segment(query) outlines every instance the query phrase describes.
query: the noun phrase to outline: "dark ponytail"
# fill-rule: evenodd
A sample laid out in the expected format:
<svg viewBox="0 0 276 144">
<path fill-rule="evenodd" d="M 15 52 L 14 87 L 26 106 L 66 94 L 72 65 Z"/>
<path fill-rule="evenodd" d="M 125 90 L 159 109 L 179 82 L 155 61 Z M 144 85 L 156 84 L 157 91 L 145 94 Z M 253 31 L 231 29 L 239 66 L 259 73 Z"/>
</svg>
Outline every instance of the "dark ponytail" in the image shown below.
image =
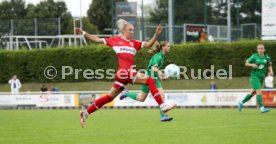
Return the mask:
<svg viewBox="0 0 276 144">
<path fill-rule="evenodd" d="M 162 48 L 169 42 L 167 41 L 161 41 L 160 43 L 157 41 L 156 41 L 153 46 L 151 50 L 148 52 L 152 55 L 154 55 L 162 50 Z"/>
</svg>

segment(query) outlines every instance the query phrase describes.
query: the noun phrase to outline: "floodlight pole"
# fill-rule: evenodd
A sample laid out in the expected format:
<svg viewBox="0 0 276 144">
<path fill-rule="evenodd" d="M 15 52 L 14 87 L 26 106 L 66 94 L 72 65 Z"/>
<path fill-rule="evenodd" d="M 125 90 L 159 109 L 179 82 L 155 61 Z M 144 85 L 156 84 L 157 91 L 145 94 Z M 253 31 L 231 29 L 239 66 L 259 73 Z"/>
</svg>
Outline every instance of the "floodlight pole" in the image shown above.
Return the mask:
<svg viewBox="0 0 276 144">
<path fill-rule="evenodd" d="M 141 9 L 142 13 L 141 16 L 141 27 L 142 37 L 142 41 L 146 40 L 145 39 L 145 35 L 144 26 L 144 6 L 143 1 L 145 0 L 142 0 L 142 4 Z"/>
<path fill-rule="evenodd" d="M 227 0 L 227 36 L 228 42 L 231 42 L 231 5 L 230 0 Z"/>
<path fill-rule="evenodd" d="M 80 29 L 83 29 L 82 20 L 82 0 L 80 0 Z M 80 38 L 80 45 L 82 45 L 82 38 Z"/>
<path fill-rule="evenodd" d="M 206 27 L 207 21 L 207 7 L 206 9 L 207 2 L 206 1 L 208 0 L 204 0 L 204 24 Z"/>
<path fill-rule="evenodd" d="M 240 4 L 240 0 L 237 0 L 237 36 L 240 37 L 240 16 L 239 12 Z"/>
<path fill-rule="evenodd" d="M 111 6 L 112 10 L 111 8 L 112 12 L 112 20 L 111 18 L 112 22 L 112 36 L 116 35 L 115 34 L 114 29 L 115 29 L 115 25 L 114 18 L 115 17 L 114 10 L 115 9 L 114 6 L 115 8 L 114 1 L 115 0 L 112 0 L 111 2 Z"/>
<path fill-rule="evenodd" d="M 174 41 L 173 36 L 173 1 L 175 0 L 168 0 L 168 4 L 169 10 L 168 8 L 169 12 L 168 10 L 168 17 L 169 15 L 168 19 L 169 25 L 168 24 L 169 30 L 169 42 L 172 43 L 173 43 L 173 39 Z"/>
</svg>

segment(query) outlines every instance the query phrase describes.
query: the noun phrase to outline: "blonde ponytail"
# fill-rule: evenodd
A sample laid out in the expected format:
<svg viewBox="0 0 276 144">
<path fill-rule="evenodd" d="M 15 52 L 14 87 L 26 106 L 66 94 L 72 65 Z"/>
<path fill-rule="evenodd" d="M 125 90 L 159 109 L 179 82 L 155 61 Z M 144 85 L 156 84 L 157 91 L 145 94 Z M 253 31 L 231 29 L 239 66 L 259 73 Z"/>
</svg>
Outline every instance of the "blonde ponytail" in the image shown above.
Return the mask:
<svg viewBox="0 0 276 144">
<path fill-rule="evenodd" d="M 127 21 L 123 19 L 119 19 L 117 22 L 117 24 L 116 24 L 118 28 L 119 34 L 120 36 L 124 36 L 123 35 L 122 33 L 128 23 Z"/>
</svg>

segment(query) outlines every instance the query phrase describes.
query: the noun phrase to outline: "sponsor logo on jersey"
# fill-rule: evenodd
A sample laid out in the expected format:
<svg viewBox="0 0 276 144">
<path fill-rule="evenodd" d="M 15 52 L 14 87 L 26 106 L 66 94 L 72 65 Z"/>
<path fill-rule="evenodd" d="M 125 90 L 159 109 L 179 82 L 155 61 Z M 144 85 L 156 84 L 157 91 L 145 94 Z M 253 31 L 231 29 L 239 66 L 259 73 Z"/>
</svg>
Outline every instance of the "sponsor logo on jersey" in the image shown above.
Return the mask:
<svg viewBox="0 0 276 144">
<path fill-rule="evenodd" d="M 262 65 L 261 63 L 258 67 L 259 69 L 263 69 L 264 67 L 263 63 Z"/>
<path fill-rule="evenodd" d="M 114 49 L 116 53 L 127 53 L 135 55 L 136 53 L 136 49 L 131 47 L 123 46 L 114 46 L 113 49 Z"/>
</svg>

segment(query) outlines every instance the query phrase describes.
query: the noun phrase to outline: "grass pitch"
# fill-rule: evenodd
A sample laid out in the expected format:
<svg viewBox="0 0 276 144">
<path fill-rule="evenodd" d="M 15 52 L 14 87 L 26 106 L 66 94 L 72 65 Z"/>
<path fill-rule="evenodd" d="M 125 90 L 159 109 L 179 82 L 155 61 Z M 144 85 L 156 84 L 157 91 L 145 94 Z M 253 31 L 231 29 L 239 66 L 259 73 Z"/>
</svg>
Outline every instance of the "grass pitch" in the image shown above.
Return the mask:
<svg viewBox="0 0 276 144">
<path fill-rule="evenodd" d="M 47 144 L 51 143 L 56 144 L 78 144 L 82 143 L 101 144 L 191 144 L 256 144 L 264 144 L 275 143 L 275 139 L 276 125 L 275 121 L 276 117 L 276 109 L 272 109 L 269 113 L 261 114 L 258 109 L 252 108 L 246 108 L 243 112 L 239 112 L 234 109 L 177 109 L 170 112 L 169 114 L 174 117 L 174 121 L 163 123 L 159 121 L 159 111 L 156 109 L 103 109 L 98 111 L 88 118 L 86 124 L 86 128 L 81 128 L 79 124 L 79 110 L 0 110 L 0 144 Z"/>
</svg>

